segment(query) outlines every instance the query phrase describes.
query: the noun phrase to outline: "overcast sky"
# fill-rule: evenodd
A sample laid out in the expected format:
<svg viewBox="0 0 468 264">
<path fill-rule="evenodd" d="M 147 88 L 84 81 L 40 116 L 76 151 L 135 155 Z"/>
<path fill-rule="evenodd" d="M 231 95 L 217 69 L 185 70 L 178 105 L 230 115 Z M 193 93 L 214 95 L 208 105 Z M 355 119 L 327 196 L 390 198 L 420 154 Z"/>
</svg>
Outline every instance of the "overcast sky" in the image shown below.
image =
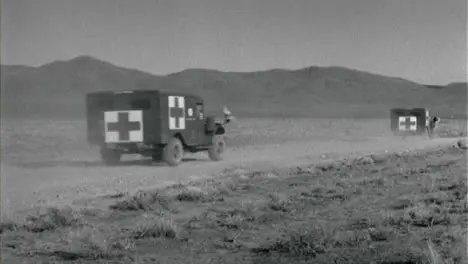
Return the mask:
<svg viewBox="0 0 468 264">
<path fill-rule="evenodd" d="M 139 69 L 156 74 L 166 74 L 189 68 L 206 68 L 227 71 L 250 71 L 277 68 L 295 69 L 314 65 L 321 66 L 342 66 L 392 76 L 406 78 L 413 81 L 431 84 L 444 84 L 456 81 L 466 81 L 467 67 L 467 0 L 195 0 L 2 0 L 2 64 L 23 64 L 37 66 L 56 60 L 65 60 L 81 55 L 89 55 L 122 66 Z"/>
</svg>

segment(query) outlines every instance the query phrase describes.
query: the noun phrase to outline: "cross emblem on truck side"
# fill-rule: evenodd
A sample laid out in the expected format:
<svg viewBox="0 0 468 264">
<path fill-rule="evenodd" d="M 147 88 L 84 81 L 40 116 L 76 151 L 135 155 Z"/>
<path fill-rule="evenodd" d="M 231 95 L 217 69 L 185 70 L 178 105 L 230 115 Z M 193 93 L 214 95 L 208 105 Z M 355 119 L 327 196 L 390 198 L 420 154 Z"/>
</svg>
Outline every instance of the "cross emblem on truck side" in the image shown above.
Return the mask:
<svg viewBox="0 0 468 264">
<path fill-rule="evenodd" d="M 185 103 L 180 101 L 185 99 L 184 98 L 180 96 L 170 96 L 169 99 L 169 118 L 173 120 L 171 121 L 170 119 L 170 129 L 185 129 L 185 111 L 184 107 Z"/>
<path fill-rule="evenodd" d="M 117 122 L 109 123 L 107 123 L 107 130 L 110 131 L 117 132 L 119 137 L 119 140 L 124 141 L 125 141 L 129 140 L 131 131 L 137 131 L 141 129 L 141 127 L 140 122 L 136 121 L 130 121 L 129 118 L 129 113 L 127 112 L 121 112 L 123 113 L 118 113 L 118 115 Z"/>
</svg>

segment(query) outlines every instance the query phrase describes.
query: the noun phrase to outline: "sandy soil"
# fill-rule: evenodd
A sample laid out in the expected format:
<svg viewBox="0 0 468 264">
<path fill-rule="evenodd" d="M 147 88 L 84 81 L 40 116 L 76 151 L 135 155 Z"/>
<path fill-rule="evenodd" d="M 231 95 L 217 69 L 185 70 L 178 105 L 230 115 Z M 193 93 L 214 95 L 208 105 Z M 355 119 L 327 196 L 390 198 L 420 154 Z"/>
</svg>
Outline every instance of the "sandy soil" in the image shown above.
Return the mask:
<svg viewBox="0 0 468 264">
<path fill-rule="evenodd" d="M 80 206 L 87 205 L 92 207 L 90 197 L 101 196 L 123 192 L 131 194 L 140 189 L 152 189 L 165 185 L 221 175 L 225 170 L 240 167 L 247 167 L 254 170 L 272 167 L 281 167 L 294 166 L 339 158 L 376 152 L 405 150 L 415 148 L 431 147 L 443 144 L 452 144 L 456 139 L 427 139 L 415 137 L 404 140 L 397 138 L 375 138 L 365 141 L 360 140 L 355 142 L 348 140 L 317 142 L 306 141 L 302 142 L 288 142 L 228 149 L 222 162 L 212 162 L 208 160 L 206 152 L 193 155 L 187 155 L 187 160 L 178 167 L 168 167 L 163 164 L 152 164 L 148 161 L 134 160 L 125 161 L 122 166 L 112 167 L 105 167 L 98 162 L 97 152 L 87 153 L 64 153 L 60 160 L 31 163 L 20 167 L 9 164 L 2 164 L 1 172 L 2 178 L 2 215 L 25 212 L 26 210 L 39 205 L 60 205 L 73 203 Z"/>
</svg>

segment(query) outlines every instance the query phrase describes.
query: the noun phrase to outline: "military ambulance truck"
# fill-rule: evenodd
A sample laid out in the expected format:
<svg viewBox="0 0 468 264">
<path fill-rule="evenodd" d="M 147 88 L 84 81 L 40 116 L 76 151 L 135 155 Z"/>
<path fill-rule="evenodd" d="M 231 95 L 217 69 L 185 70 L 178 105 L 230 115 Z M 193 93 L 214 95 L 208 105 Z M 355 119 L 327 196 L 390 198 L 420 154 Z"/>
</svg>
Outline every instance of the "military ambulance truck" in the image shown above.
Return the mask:
<svg viewBox="0 0 468 264">
<path fill-rule="evenodd" d="M 145 157 L 150 157 L 155 161 L 162 161 L 171 166 L 178 166 L 182 161 L 184 152 L 194 152 L 206 151 L 211 160 L 218 161 L 222 159 L 222 155 L 225 149 L 225 124 L 230 122 L 232 117 L 226 107 L 224 121 L 216 121 L 214 116 L 204 116 L 204 101 L 199 97 L 189 94 L 151 90 L 131 90 L 129 91 L 105 91 L 88 93 L 86 97 L 87 123 L 87 136 L 89 144 L 100 146 L 100 153 L 102 161 L 107 165 L 118 164 L 123 154 L 139 154 Z"/>
</svg>

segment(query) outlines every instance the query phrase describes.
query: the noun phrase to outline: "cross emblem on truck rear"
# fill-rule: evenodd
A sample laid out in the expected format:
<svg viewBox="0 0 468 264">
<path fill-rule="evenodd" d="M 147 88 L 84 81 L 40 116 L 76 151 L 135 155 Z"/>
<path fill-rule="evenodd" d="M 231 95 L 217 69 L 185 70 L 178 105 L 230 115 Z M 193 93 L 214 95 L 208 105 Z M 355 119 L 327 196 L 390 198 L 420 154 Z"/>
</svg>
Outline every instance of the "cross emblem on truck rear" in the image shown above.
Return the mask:
<svg viewBox="0 0 468 264">
<path fill-rule="evenodd" d="M 405 117 L 405 121 L 401 122 L 400 121 L 400 126 L 403 125 L 405 126 L 405 130 L 410 130 L 411 126 L 416 125 L 416 121 L 412 121 L 411 118 L 412 117 Z"/>
<path fill-rule="evenodd" d="M 121 112 L 123 113 L 118 113 L 118 115 L 117 122 L 107 124 L 107 130 L 110 131 L 117 132 L 119 137 L 119 140 L 124 141 L 126 141 L 130 139 L 130 132 L 133 131 L 137 131 L 141 129 L 140 122 L 136 121 L 130 121 L 129 118 L 129 113 L 127 112 Z"/>
</svg>

